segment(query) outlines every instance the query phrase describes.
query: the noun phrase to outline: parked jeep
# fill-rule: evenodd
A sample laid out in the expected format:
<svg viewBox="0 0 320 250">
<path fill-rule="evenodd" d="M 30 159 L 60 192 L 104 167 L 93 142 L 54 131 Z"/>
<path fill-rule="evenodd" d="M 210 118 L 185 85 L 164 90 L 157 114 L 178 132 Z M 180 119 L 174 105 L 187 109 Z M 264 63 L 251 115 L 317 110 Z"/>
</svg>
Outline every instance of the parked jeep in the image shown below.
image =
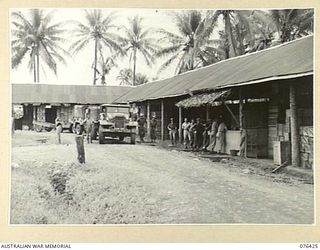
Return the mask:
<svg viewBox="0 0 320 250">
<path fill-rule="evenodd" d="M 136 133 L 137 123 L 136 121 L 132 121 L 129 117 L 129 105 L 103 104 L 101 106 L 101 110 L 99 124 L 99 129 L 98 133 L 99 137 L 99 143 L 101 144 L 105 142 L 105 138 L 107 137 L 118 138 L 121 142 L 126 137 L 130 137 L 130 143 L 135 144 Z"/>
</svg>

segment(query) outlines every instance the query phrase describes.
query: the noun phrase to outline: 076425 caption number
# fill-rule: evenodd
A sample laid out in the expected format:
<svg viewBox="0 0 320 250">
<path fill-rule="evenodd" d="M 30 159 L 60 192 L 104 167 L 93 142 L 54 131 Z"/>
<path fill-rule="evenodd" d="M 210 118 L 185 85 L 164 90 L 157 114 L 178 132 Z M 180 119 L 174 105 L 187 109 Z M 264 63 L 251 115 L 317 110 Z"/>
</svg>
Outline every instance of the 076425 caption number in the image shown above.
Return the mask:
<svg viewBox="0 0 320 250">
<path fill-rule="evenodd" d="M 313 244 L 303 243 L 301 245 L 300 243 L 300 248 L 303 249 L 318 249 L 318 244 L 314 244 L 313 242 Z"/>
</svg>

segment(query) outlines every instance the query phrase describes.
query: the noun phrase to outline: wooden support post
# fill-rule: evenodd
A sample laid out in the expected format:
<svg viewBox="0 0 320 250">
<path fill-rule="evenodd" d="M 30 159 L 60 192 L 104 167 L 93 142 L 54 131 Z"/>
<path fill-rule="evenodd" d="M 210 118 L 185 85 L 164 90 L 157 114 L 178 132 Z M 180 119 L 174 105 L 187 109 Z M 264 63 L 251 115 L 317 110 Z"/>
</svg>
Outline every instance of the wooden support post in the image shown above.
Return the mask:
<svg viewBox="0 0 320 250">
<path fill-rule="evenodd" d="M 300 158 L 299 137 L 299 128 L 297 112 L 296 95 L 296 90 L 295 86 L 291 83 L 289 93 L 290 110 L 291 116 L 290 120 L 291 128 L 291 160 L 292 166 L 299 167 L 300 165 Z"/>
<path fill-rule="evenodd" d="M 206 123 L 209 119 L 209 105 L 206 105 Z"/>
<path fill-rule="evenodd" d="M 164 141 L 164 103 L 162 98 L 161 103 L 161 140 Z"/>
<path fill-rule="evenodd" d="M 182 143 L 182 107 L 179 106 L 179 127 L 178 125 L 179 129 L 179 143 Z"/>
<path fill-rule="evenodd" d="M 244 126 L 244 122 L 243 105 L 243 99 L 242 90 L 240 86 L 239 91 L 239 124 L 241 140 L 240 143 L 240 156 L 242 157 L 246 157 L 246 146 L 247 142 L 246 138 L 247 136 L 246 131 Z"/>
<path fill-rule="evenodd" d="M 151 137 L 150 134 L 151 136 L 150 131 L 150 103 L 151 102 L 147 101 L 147 118 L 146 116 L 147 120 L 147 136 L 150 140 Z"/>
<path fill-rule="evenodd" d="M 238 121 L 233 113 L 227 104 L 223 101 L 223 103 L 231 115 L 235 122 L 236 122 L 237 126 L 239 126 L 239 121 Z"/>
<path fill-rule="evenodd" d="M 56 129 L 57 134 L 58 144 L 61 144 L 61 135 L 63 128 L 62 130 L 62 125 L 61 124 L 57 126 Z"/>
<path fill-rule="evenodd" d="M 244 128 L 243 119 L 244 121 L 243 108 L 243 99 L 242 90 L 240 86 L 239 93 L 239 124 L 240 130 Z"/>
<path fill-rule="evenodd" d="M 77 136 L 75 137 L 76 143 L 78 156 L 78 160 L 81 164 L 84 163 L 85 163 L 85 156 L 84 143 L 83 136 Z"/>
</svg>

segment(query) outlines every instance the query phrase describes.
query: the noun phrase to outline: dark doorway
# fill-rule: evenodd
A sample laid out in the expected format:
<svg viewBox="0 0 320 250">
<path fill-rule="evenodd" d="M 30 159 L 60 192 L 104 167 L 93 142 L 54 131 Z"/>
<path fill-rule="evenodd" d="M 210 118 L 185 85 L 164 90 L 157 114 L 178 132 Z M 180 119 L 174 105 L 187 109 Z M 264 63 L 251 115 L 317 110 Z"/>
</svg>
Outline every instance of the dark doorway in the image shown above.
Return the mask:
<svg viewBox="0 0 320 250">
<path fill-rule="evenodd" d="M 56 116 L 57 112 L 57 107 L 53 106 L 52 105 L 50 109 L 48 106 L 45 109 L 45 121 L 51 123 L 55 123 Z"/>
<path fill-rule="evenodd" d="M 14 126 L 15 130 L 22 130 L 22 118 L 18 119 L 15 119 L 14 122 Z"/>
</svg>

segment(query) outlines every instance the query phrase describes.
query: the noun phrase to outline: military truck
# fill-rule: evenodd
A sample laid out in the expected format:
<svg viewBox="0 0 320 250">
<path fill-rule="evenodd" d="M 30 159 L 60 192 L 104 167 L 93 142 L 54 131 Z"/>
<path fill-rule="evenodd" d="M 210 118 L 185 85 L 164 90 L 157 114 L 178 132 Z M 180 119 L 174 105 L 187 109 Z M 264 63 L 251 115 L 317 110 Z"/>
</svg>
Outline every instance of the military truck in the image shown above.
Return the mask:
<svg viewBox="0 0 320 250">
<path fill-rule="evenodd" d="M 121 141 L 123 141 L 125 137 L 130 137 L 130 143 L 135 144 L 136 135 L 137 121 L 132 121 L 129 117 L 129 113 L 130 105 L 104 104 L 99 107 L 101 107 L 101 111 L 100 115 L 98 135 L 100 144 L 104 143 L 106 137 L 117 138 Z"/>
</svg>

